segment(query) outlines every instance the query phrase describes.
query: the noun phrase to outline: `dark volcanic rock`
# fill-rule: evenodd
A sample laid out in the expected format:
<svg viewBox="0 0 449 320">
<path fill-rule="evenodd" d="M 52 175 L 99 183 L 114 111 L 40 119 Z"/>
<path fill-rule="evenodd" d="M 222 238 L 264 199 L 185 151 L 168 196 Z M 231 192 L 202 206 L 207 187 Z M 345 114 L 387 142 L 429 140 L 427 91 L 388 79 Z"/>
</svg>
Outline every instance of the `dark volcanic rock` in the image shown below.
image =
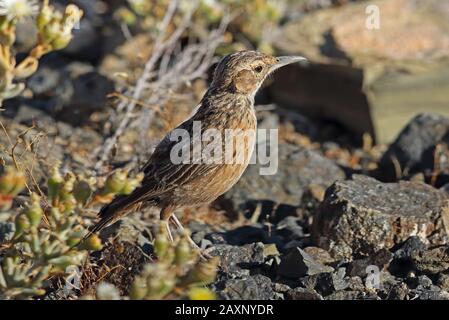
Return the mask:
<svg viewBox="0 0 449 320">
<path fill-rule="evenodd" d="M 445 246 L 441 246 L 430 250 L 422 250 L 414 251 L 411 256 L 412 261 L 415 268 L 419 271 L 423 273 L 430 274 L 435 274 L 449 270 L 449 247 Z"/>
<path fill-rule="evenodd" d="M 259 169 L 264 166 L 257 164 L 249 166 L 240 180 L 233 188 L 220 198 L 219 203 L 231 211 L 244 211 L 249 208 L 254 210 L 256 203 L 262 202 L 262 212 L 261 216 L 272 215 L 275 210 L 287 212 L 287 214 L 279 214 L 283 216 L 295 214 L 295 209 L 300 203 L 303 196 L 308 189 L 310 185 L 318 185 L 326 188 L 337 180 L 346 178 L 343 171 L 336 164 L 313 151 L 290 144 L 280 144 L 278 150 L 278 169 L 276 175 L 261 175 Z M 277 208 L 277 204 L 283 204 L 284 208 Z"/>
<path fill-rule="evenodd" d="M 402 282 L 402 283 L 397 284 L 391 288 L 389 292 L 388 291 L 387 299 L 390 300 L 405 300 L 410 294 L 410 290 L 408 287 L 406 283 Z"/>
<path fill-rule="evenodd" d="M 302 226 L 298 223 L 302 221 L 301 220 L 300 218 L 292 216 L 288 216 L 276 224 L 276 233 L 282 235 L 286 238 L 290 240 L 297 240 L 302 238 L 305 237 L 305 233 Z"/>
<path fill-rule="evenodd" d="M 416 236 L 412 236 L 405 241 L 399 249 L 395 251 L 394 256 L 395 259 L 410 259 L 412 255 L 413 252 L 426 250 L 427 246 L 420 238 Z"/>
<path fill-rule="evenodd" d="M 222 270 L 227 278 L 231 278 L 245 276 L 249 276 L 249 269 L 261 265 L 264 261 L 264 246 L 261 242 L 248 245 L 240 246 L 234 246 L 222 244 L 215 245 L 210 253 L 211 255 L 220 257 L 222 266 L 226 266 Z"/>
<path fill-rule="evenodd" d="M 256 275 L 241 279 L 233 279 L 227 280 L 224 284 L 224 288 L 220 293 L 224 299 L 233 300 L 269 300 L 275 298 L 275 293 L 272 288 L 272 284 L 270 279 L 262 275 Z"/>
<path fill-rule="evenodd" d="M 15 229 L 15 224 L 10 222 L 6 222 L 0 221 L 0 244 L 7 241 L 11 240 L 14 235 Z"/>
<path fill-rule="evenodd" d="M 313 223 L 312 238 L 317 245 L 326 249 L 336 258 L 351 260 L 358 257 L 368 256 L 383 248 L 388 249 L 414 235 L 418 236 L 423 239 L 427 238 L 435 243 L 444 242 L 446 237 L 446 231 L 442 220 L 448 217 L 446 194 L 425 184 L 404 181 L 386 184 L 365 176 L 354 175 L 353 180 L 338 182 L 331 186 L 326 192 L 325 198 Z"/>
<path fill-rule="evenodd" d="M 348 290 L 350 291 L 338 291 L 326 297 L 326 300 L 373 300 L 377 300 L 381 299 L 377 296 L 378 295 L 372 294 L 369 295 L 364 292 L 356 291 L 352 291 Z"/>
<path fill-rule="evenodd" d="M 356 259 L 349 263 L 348 270 L 348 274 L 351 276 L 359 276 L 363 277 L 367 275 L 367 268 L 370 266 L 377 266 L 381 270 L 387 267 L 391 261 L 393 257 L 392 253 L 386 249 L 381 249 L 370 256 L 362 259 Z"/>
<path fill-rule="evenodd" d="M 333 268 L 322 264 L 316 261 L 308 254 L 300 248 L 295 248 L 288 254 L 282 258 L 281 263 L 279 267 L 278 274 L 284 277 L 289 278 L 299 278 L 306 275 L 313 275 L 326 272 L 332 272 Z"/>
<path fill-rule="evenodd" d="M 440 185 L 445 182 L 449 182 L 449 165 L 446 152 L 445 155 L 435 154 L 435 147 L 445 145 L 447 150 L 447 146 L 449 142 L 449 119 L 440 115 L 431 113 L 424 113 L 415 117 L 402 131 L 391 145 L 383 156 L 380 163 L 381 171 L 381 175 L 385 180 L 392 181 L 398 179 L 394 162 L 395 161 L 399 162 L 401 173 L 408 175 L 419 172 L 424 173 L 425 177 L 429 179 L 432 175 L 435 163 L 437 163 L 441 172 L 440 177 Z"/>
<path fill-rule="evenodd" d="M 323 297 L 313 289 L 307 288 L 303 288 L 297 287 L 297 288 L 289 290 L 286 293 L 286 298 L 292 300 L 323 300 Z"/>
<path fill-rule="evenodd" d="M 250 226 L 243 226 L 226 232 L 214 233 L 209 234 L 205 237 L 215 243 L 224 243 L 232 245 L 239 245 L 249 244 L 257 242 L 282 244 L 281 237 L 270 234 L 267 226 L 258 223 Z"/>
<path fill-rule="evenodd" d="M 449 275 L 445 273 L 441 273 L 438 278 L 437 283 L 438 286 L 443 290 L 449 292 Z"/>
<path fill-rule="evenodd" d="M 319 293 L 324 296 L 330 295 L 332 293 L 336 291 L 333 281 L 333 274 L 329 272 L 321 273 L 310 276 L 303 277 L 300 281 L 303 287 L 316 290 Z"/>
</svg>

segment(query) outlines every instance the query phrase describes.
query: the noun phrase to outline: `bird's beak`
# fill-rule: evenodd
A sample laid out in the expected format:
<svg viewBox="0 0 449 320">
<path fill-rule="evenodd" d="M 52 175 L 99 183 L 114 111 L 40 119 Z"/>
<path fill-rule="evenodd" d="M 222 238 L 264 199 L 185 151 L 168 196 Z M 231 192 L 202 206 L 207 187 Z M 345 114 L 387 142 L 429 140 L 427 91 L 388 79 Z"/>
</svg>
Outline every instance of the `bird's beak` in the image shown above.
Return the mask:
<svg viewBox="0 0 449 320">
<path fill-rule="evenodd" d="M 305 57 L 297 56 L 279 56 L 281 57 L 277 57 L 278 62 L 272 66 L 272 71 L 273 71 L 289 64 L 291 64 L 297 62 L 308 61 Z"/>
</svg>

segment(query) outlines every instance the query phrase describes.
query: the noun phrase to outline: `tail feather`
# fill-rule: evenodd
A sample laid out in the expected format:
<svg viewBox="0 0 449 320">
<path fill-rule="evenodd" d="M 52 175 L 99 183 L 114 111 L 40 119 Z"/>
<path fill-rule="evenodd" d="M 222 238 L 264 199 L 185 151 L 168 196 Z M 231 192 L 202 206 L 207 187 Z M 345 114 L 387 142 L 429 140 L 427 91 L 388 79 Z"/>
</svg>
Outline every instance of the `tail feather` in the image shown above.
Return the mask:
<svg viewBox="0 0 449 320">
<path fill-rule="evenodd" d="M 98 215 L 100 217 L 100 221 L 90 228 L 89 233 L 83 238 L 85 239 L 89 237 L 94 233 L 100 231 L 107 226 L 112 224 L 120 219 L 127 214 L 133 211 L 139 207 L 141 202 L 144 200 L 148 202 L 154 201 L 156 194 L 154 193 L 150 195 L 144 188 L 137 188 L 134 192 L 127 196 L 119 196 L 115 198 L 112 202 L 102 207 Z"/>
<path fill-rule="evenodd" d="M 98 215 L 101 219 L 95 225 L 90 228 L 88 234 L 83 238 L 86 239 L 92 235 L 93 233 L 98 232 L 117 221 L 125 215 L 133 210 L 137 206 L 136 202 L 131 199 L 127 196 L 119 196 L 110 203 L 102 207 Z"/>
</svg>

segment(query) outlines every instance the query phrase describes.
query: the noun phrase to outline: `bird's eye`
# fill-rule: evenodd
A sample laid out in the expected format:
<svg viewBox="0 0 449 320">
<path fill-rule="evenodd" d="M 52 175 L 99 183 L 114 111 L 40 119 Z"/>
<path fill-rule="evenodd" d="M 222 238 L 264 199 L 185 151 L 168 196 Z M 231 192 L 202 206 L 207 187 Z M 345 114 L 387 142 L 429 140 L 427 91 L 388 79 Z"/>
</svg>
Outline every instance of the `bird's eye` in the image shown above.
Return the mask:
<svg viewBox="0 0 449 320">
<path fill-rule="evenodd" d="M 253 69 L 258 73 L 260 73 L 262 71 L 263 67 L 262 66 L 258 66 Z"/>
</svg>

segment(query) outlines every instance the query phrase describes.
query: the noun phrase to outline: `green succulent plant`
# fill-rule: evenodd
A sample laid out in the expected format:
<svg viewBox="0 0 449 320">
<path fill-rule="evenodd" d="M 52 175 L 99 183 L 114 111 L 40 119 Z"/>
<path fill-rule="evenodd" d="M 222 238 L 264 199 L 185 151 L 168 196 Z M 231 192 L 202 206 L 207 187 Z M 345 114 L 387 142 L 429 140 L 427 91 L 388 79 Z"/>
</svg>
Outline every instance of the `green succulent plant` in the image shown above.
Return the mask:
<svg viewBox="0 0 449 320">
<path fill-rule="evenodd" d="M 101 300 L 108 299 L 141 300 L 180 299 L 203 300 L 212 300 L 216 299 L 215 293 L 206 286 L 216 280 L 219 259 L 216 257 L 206 260 L 201 256 L 197 250 L 192 248 L 187 238 L 187 234 L 176 237 L 173 242 L 169 241 L 164 223 L 162 222 L 153 242 L 154 252 L 156 259 L 150 263 L 146 264 L 140 274 L 135 277 L 131 286 L 128 296 L 120 296 L 117 288 L 111 284 L 102 282 L 97 286 L 96 295 L 95 297 L 86 296 L 85 298 L 94 298 Z"/>
<path fill-rule="evenodd" d="M 31 76 L 37 70 L 39 63 L 39 59 L 44 55 L 56 50 L 64 49 L 72 39 L 73 35 L 73 30 L 79 22 L 84 12 L 74 5 L 68 5 L 64 12 L 60 12 L 50 5 L 48 0 L 44 0 L 40 6 L 34 1 L 21 1 L 16 3 L 10 1 L 9 6 L 0 11 L 0 106 L 4 100 L 18 96 L 24 90 L 25 86 L 23 80 Z M 16 38 L 16 28 L 17 24 L 21 19 L 33 17 L 35 16 L 38 40 L 35 46 L 30 52 L 27 57 L 17 64 L 15 54 L 14 45 Z"/>
<path fill-rule="evenodd" d="M 62 176 L 57 163 L 53 168 L 47 180 L 47 192 L 43 197 L 31 192 L 28 203 L 20 210 L 11 209 L 12 200 L 24 189 L 26 183 L 24 175 L 8 166 L 0 177 L 0 207 L 3 212 L 8 212 L 14 221 L 15 231 L 11 240 L 0 244 L 0 299 L 16 299 L 30 298 L 45 294 L 44 281 L 55 275 L 65 274 L 67 268 L 71 266 L 81 266 L 90 251 L 102 250 L 102 243 L 97 235 L 91 235 L 86 241 L 80 242 L 87 233 L 82 217 L 82 212 L 89 206 L 99 203 L 124 192 L 128 192 L 139 185 L 142 177 L 132 178 L 122 170 L 112 173 L 104 185 L 100 186 L 95 179 L 75 176 L 71 171 Z M 116 181 L 118 176 L 122 188 L 111 188 L 111 181 Z"/>
</svg>

